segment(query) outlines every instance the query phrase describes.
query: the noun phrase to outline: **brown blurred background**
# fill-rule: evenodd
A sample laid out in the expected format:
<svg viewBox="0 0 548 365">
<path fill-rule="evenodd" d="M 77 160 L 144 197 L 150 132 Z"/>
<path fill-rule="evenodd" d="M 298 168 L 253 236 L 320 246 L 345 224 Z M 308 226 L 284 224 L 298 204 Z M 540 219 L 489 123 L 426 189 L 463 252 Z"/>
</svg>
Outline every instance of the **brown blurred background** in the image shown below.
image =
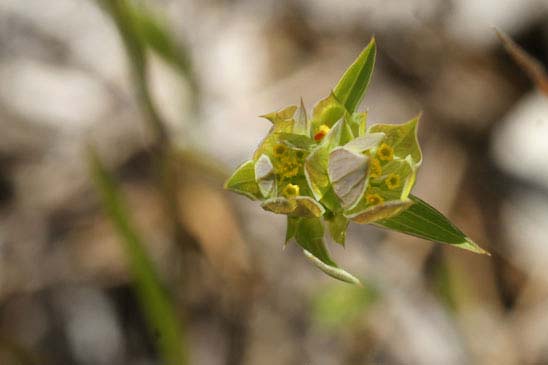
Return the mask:
<svg viewBox="0 0 548 365">
<path fill-rule="evenodd" d="M 163 334 L 150 330 L 136 294 L 120 239 L 101 206 L 86 157 L 86 146 L 92 145 L 121 184 L 133 218 L 182 321 L 191 364 L 316 364 L 548 364 L 548 101 L 504 51 L 492 28 L 497 25 L 540 61 L 548 65 L 548 3 L 544 0 L 399 0 L 381 1 L 241 0 L 225 1 L 155 0 L 145 4 L 163 23 L 192 63 L 192 74 L 182 72 L 157 54 L 148 52 L 148 86 L 176 150 L 171 161 L 177 174 L 178 222 L 187 240 L 198 244 L 199 249 L 184 251 L 173 241 L 152 166 L 158 142 L 145 121 L 131 80 L 127 55 L 111 17 L 91 0 L 1 0 L 0 5 L 0 364 L 162 364 L 156 341 Z M 414 192 L 448 215 L 468 235 L 494 254 L 486 257 L 367 226 L 351 225 L 346 248 L 330 244 L 336 261 L 363 280 L 366 288 L 357 288 L 332 280 L 309 264 L 293 244 L 282 250 L 285 218 L 262 211 L 255 203 L 221 189 L 225 175 L 248 157 L 270 126 L 257 116 L 303 100 L 309 108 L 328 92 L 373 34 L 377 37 L 378 55 L 373 79 L 362 107 L 369 109 L 369 122 L 404 122 L 421 111 L 420 140 L 425 157 Z"/>
</svg>

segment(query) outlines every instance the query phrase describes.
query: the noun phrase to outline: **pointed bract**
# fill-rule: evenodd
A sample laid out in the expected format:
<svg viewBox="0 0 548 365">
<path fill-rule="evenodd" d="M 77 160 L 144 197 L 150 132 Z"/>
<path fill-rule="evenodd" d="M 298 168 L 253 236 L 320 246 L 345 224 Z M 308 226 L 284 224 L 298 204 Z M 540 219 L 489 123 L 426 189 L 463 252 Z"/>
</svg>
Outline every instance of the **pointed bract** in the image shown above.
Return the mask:
<svg viewBox="0 0 548 365">
<path fill-rule="evenodd" d="M 376 54 L 376 45 L 375 40 L 373 37 L 368 45 L 360 54 L 353 64 L 347 69 L 334 89 L 333 92 L 336 97 L 345 107 L 348 113 L 352 114 L 360 104 L 365 94 L 371 78 L 374 66 Z"/>
<path fill-rule="evenodd" d="M 248 197 L 253 200 L 261 199 L 262 198 L 259 187 L 255 178 L 254 161 L 247 161 L 238 167 L 231 177 L 226 181 L 224 187 L 237 193 Z"/>
</svg>

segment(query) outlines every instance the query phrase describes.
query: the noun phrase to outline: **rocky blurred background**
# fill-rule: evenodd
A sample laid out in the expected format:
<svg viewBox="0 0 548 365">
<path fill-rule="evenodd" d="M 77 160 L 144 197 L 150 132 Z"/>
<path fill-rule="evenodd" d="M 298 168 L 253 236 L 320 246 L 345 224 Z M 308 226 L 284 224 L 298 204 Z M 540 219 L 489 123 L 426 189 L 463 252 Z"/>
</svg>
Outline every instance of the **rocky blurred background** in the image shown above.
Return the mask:
<svg viewBox="0 0 548 365">
<path fill-rule="evenodd" d="M 178 223 L 199 249 L 183 255 L 169 233 L 168 220 L 151 166 L 157 142 L 145 122 L 130 76 L 127 55 L 112 19 L 91 0 L 1 0 L 0 5 L 0 364 L 162 364 L 156 341 L 161 334 L 150 330 L 136 294 L 120 239 L 101 206 L 86 156 L 86 147 L 92 145 L 121 184 L 135 222 L 162 279 L 171 294 L 184 327 L 190 364 L 548 364 L 548 96 L 539 92 L 503 48 L 492 27 L 501 28 L 541 63 L 548 64 L 548 3 L 544 0 L 408 0 L 380 1 L 242 0 L 224 1 L 156 0 L 145 4 L 162 21 L 192 62 L 192 74 L 179 72 L 159 55 L 149 54 L 148 81 L 154 100 L 178 153 L 172 159 L 177 173 Z M 285 217 L 266 213 L 249 200 L 221 190 L 227 173 L 248 157 L 270 126 L 257 116 L 303 100 L 308 107 L 326 94 L 373 34 L 378 42 L 377 68 L 364 103 L 370 122 L 406 121 L 421 111 L 420 139 L 425 159 L 414 191 L 447 215 L 472 238 L 494 254 L 490 258 L 367 226 L 351 225 L 346 248 L 330 245 L 337 260 L 367 284 L 359 289 L 332 280 L 310 265 L 293 244 L 282 250 Z"/>
</svg>

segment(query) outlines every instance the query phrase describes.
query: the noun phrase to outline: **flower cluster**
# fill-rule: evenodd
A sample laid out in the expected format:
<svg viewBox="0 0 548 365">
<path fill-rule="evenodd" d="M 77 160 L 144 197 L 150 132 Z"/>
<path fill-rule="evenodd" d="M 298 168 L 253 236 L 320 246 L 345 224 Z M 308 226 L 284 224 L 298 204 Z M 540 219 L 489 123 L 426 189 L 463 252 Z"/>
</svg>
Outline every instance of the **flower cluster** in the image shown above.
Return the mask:
<svg viewBox="0 0 548 365">
<path fill-rule="evenodd" d="M 417 169 L 421 162 L 421 155 L 416 136 L 417 118 L 401 125 L 379 124 L 366 128 L 366 113 L 346 113 L 342 105 L 333 94 L 315 106 L 312 117 L 308 118 L 304 107 L 291 106 L 264 116 L 273 123 L 271 129 L 254 154 L 254 158 L 240 166 L 226 184 L 227 188 L 256 200 L 261 200 L 263 209 L 294 218 L 323 218 L 329 226 L 336 222 L 341 227 L 334 227 L 330 230 L 336 242 L 343 243 L 348 219 L 360 223 L 370 223 L 396 215 L 410 205 L 409 194 L 415 180 Z"/>
<path fill-rule="evenodd" d="M 365 69 L 371 57 L 374 61 L 374 43 L 370 43 L 368 57 L 362 55 L 345 74 L 338 85 L 328 97 L 318 102 L 309 117 L 302 102 L 300 107 L 291 106 L 263 116 L 272 123 L 272 127 L 255 152 L 252 159 L 242 164 L 226 182 L 226 188 L 255 200 L 260 200 L 262 209 L 288 216 L 288 230 L 285 242 L 294 237 L 315 264 L 332 276 L 348 281 L 355 281 L 352 276 L 337 267 L 330 257 L 323 240 L 325 223 L 334 242 L 344 244 L 348 222 L 371 223 L 398 215 L 413 203 L 409 198 L 422 157 L 417 140 L 417 117 L 404 124 L 377 124 L 367 127 L 367 113 L 354 111 L 365 90 L 366 84 L 357 93 L 361 93 L 355 102 L 353 86 L 348 80 L 359 79 L 355 65 L 360 62 L 360 70 Z"/>
</svg>

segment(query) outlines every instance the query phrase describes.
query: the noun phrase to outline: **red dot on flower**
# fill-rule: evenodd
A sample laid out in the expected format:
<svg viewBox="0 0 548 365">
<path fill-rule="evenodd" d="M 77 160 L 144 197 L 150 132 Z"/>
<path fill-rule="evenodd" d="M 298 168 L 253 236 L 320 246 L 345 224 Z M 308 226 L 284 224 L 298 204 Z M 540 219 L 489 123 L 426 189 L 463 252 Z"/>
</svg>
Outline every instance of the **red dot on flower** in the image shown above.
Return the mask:
<svg viewBox="0 0 548 365">
<path fill-rule="evenodd" d="M 314 135 L 314 140 L 318 142 L 320 141 L 325 137 L 326 133 L 322 131 L 319 132 Z"/>
</svg>

